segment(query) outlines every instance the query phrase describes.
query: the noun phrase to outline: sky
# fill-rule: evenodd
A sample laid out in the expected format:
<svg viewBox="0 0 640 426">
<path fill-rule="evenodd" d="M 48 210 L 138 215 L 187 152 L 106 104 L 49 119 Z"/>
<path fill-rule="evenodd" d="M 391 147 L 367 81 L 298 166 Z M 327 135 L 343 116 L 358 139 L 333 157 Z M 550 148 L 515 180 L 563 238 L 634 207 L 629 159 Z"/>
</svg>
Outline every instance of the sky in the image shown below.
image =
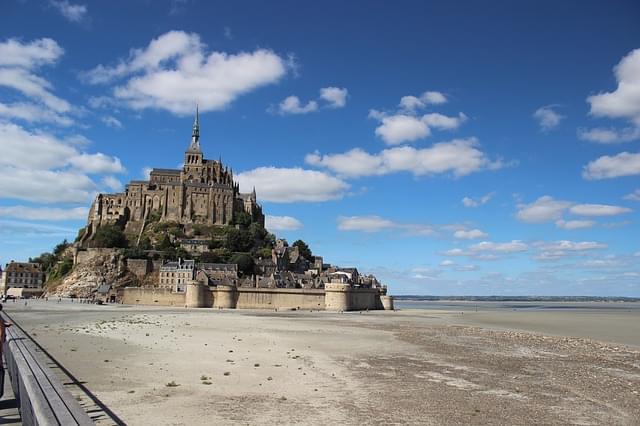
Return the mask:
<svg viewBox="0 0 640 426">
<path fill-rule="evenodd" d="M 491 1 L 272 1 L 207 2 L 194 0 L 153 1 L 5 0 L 0 5 L 0 263 L 24 261 L 75 235 L 86 222 L 87 211 L 97 192 L 120 192 L 130 180 L 146 179 L 150 168 L 179 168 L 189 142 L 196 103 L 200 108 L 201 144 L 206 158 L 219 159 L 231 168 L 244 193 L 255 187 L 270 231 L 290 242 L 303 238 L 326 263 L 357 267 L 363 273 L 374 273 L 396 294 L 441 295 L 563 295 L 640 296 L 640 5 L 637 1 L 525 2 Z"/>
</svg>

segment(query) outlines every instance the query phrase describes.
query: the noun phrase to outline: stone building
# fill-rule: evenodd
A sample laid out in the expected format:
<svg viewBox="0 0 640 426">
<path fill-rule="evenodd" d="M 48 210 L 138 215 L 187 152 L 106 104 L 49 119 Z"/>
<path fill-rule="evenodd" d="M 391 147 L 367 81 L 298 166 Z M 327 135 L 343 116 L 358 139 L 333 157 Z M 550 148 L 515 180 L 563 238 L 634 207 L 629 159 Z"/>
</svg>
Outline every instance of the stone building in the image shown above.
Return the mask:
<svg viewBox="0 0 640 426">
<path fill-rule="evenodd" d="M 46 278 L 41 266 L 39 263 L 17 262 L 12 261 L 7 264 L 2 277 L 2 294 L 12 294 L 18 296 L 29 297 L 33 295 L 40 295 Z"/>
<path fill-rule="evenodd" d="M 218 285 L 226 279 L 233 281 L 238 279 L 238 264 L 208 263 L 201 263 L 197 265 L 196 280 L 206 285 Z"/>
<path fill-rule="evenodd" d="M 234 181 L 233 172 L 219 160 L 204 159 L 200 144 L 200 134 L 199 117 L 197 111 L 193 126 L 191 141 L 185 153 L 182 169 L 167 169 L 153 168 L 148 181 L 130 181 L 123 193 L 105 194 L 98 194 L 89 211 L 88 224 L 81 241 L 84 245 L 91 239 L 98 227 L 107 224 L 124 224 L 126 232 L 139 233 L 147 220 L 174 221 L 183 224 L 230 225 L 241 212 L 246 212 L 254 221 L 264 225 L 264 217 L 261 206 L 257 202 L 255 189 L 249 194 L 240 194 L 239 185 Z"/>
<path fill-rule="evenodd" d="M 169 289 L 175 292 L 183 292 L 187 284 L 192 282 L 195 278 L 195 261 L 178 259 L 178 261 L 174 261 L 168 262 L 161 267 L 159 273 L 159 280 L 158 285 L 160 288 Z"/>
</svg>

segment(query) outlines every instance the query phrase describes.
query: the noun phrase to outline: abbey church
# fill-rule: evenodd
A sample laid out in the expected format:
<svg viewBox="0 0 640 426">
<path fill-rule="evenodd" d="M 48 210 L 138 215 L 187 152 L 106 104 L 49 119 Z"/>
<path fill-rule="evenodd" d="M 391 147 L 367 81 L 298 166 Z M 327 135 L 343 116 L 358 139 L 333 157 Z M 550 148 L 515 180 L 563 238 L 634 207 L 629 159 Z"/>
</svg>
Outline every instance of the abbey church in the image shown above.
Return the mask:
<svg viewBox="0 0 640 426">
<path fill-rule="evenodd" d="M 123 193 L 105 194 L 98 194 L 89 211 L 88 225 L 82 241 L 90 239 L 98 227 L 104 224 L 124 224 L 126 232 L 137 233 L 144 227 L 144 223 L 151 217 L 161 221 L 174 221 L 182 224 L 225 225 L 232 224 L 240 212 L 246 212 L 254 221 L 264 225 L 264 217 L 261 206 L 257 203 L 255 189 L 250 193 L 240 193 L 238 184 L 234 182 L 232 170 L 224 166 L 220 160 L 204 160 L 200 144 L 199 114 L 196 110 L 191 140 L 185 155 L 183 169 L 152 169 L 149 181 L 130 181 Z"/>
</svg>

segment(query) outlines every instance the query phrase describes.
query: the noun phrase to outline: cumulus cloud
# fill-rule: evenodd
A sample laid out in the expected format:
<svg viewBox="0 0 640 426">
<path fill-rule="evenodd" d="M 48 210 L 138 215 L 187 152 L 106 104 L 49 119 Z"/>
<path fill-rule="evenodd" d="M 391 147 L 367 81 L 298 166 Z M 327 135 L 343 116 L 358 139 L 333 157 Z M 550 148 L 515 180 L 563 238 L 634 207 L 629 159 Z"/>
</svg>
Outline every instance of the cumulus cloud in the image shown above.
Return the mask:
<svg viewBox="0 0 640 426">
<path fill-rule="evenodd" d="M 494 192 L 492 192 L 478 198 L 464 197 L 462 200 L 463 205 L 466 207 L 474 207 L 472 208 L 478 207 L 485 204 L 494 196 Z"/>
<path fill-rule="evenodd" d="M 421 149 L 406 146 L 386 149 L 376 154 L 370 154 L 359 148 L 353 149 L 345 153 L 322 155 L 318 152 L 306 156 L 305 160 L 308 164 L 327 168 L 342 176 L 355 177 L 379 175 L 401 172 L 409 172 L 417 176 L 450 173 L 456 177 L 460 177 L 483 170 L 494 170 L 505 166 L 500 160 L 491 161 L 485 153 L 479 149 L 479 143 L 474 137 L 465 139 L 457 139 L 447 142 L 436 143 L 430 147 Z"/>
<path fill-rule="evenodd" d="M 421 95 L 417 97 L 412 95 L 404 96 L 401 99 L 399 106 L 402 109 L 406 111 L 413 111 L 424 108 L 429 105 L 437 105 L 442 104 L 447 102 L 446 96 L 440 92 L 434 91 L 426 91 Z"/>
<path fill-rule="evenodd" d="M 441 254 L 445 256 L 460 257 L 467 257 L 479 260 L 497 260 L 503 257 L 522 252 L 528 251 L 529 247 L 527 244 L 519 240 L 513 240 L 506 242 L 500 242 L 484 241 L 468 246 L 466 249 L 456 248 L 448 250 Z"/>
<path fill-rule="evenodd" d="M 425 138 L 430 135 L 430 130 L 426 123 L 418 117 L 400 114 L 396 115 L 383 117 L 380 126 L 375 129 L 375 134 L 385 141 L 389 145 L 394 145 L 406 142 L 411 142 Z"/>
<path fill-rule="evenodd" d="M 576 215 L 585 216 L 614 216 L 626 213 L 632 212 L 632 209 L 624 207 L 611 205 L 593 204 L 579 204 L 571 207 L 568 211 Z"/>
<path fill-rule="evenodd" d="M 302 222 L 295 218 L 290 216 L 277 216 L 267 215 L 265 218 L 265 227 L 270 231 L 282 231 L 297 230 L 302 228 L 303 226 Z"/>
<path fill-rule="evenodd" d="M 636 190 L 624 196 L 623 198 L 626 200 L 636 201 L 640 201 L 640 189 L 636 189 Z"/>
<path fill-rule="evenodd" d="M 19 93 L 24 99 L 10 103 L 0 102 L 0 117 L 23 120 L 31 123 L 44 122 L 65 126 L 70 126 L 74 122 L 67 114 L 71 113 L 73 109 L 69 102 L 53 94 L 53 85 L 36 72 L 41 66 L 54 64 L 63 55 L 64 51 L 53 39 L 44 38 L 29 42 L 23 42 L 17 39 L 12 38 L 0 43 L 0 87 L 6 87 Z"/>
<path fill-rule="evenodd" d="M 119 159 L 100 153 L 89 153 L 79 150 L 85 145 L 84 138 L 79 144 L 77 138 L 63 140 L 44 132 L 30 132 L 15 124 L 9 123 L 0 123 L 0 144 L 2 151 L 0 158 L 0 197 L 21 199 L 38 202 L 86 202 L 97 188 L 97 184 L 87 175 L 106 173 L 120 173 L 125 171 Z M 57 191 L 50 191 L 53 185 Z"/>
<path fill-rule="evenodd" d="M 627 119 L 634 123 L 636 126 L 640 126 L 640 49 L 635 49 L 623 58 L 614 68 L 614 73 L 618 86 L 613 92 L 606 92 L 587 97 L 587 101 L 590 105 L 590 113 L 594 116 L 599 117 L 620 118 Z"/>
<path fill-rule="evenodd" d="M 105 116 L 101 118 L 102 122 L 109 127 L 120 129 L 123 127 L 122 123 L 116 118 L 112 116 Z"/>
<path fill-rule="evenodd" d="M 113 176 L 108 175 L 110 176 L 105 176 L 101 181 L 102 184 L 106 187 L 112 191 L 117 192 L 121 191 L 123 187 L 123 186 L 122 182 Z"/>
<path fill-rule="evenodd" d="M 270 50 L 262 49 L 234 54 L 222 52 L 207 52 L 206 47 L 197 34 L 180 31 L 170 31 L 151 41 L 147 47 L 132 50 L 127 58 L 112 66 L 99 65 L 84 74 L 85 80 L 92 84 L 101 84 L 122 79 L 128 80 L 113 89 L 113 96 L 133 109 L 144 109 L 148 108 L 163 109 L 178 115 L 187 115 L 193 112 L 195 100 L 199 103 L 201 111 L 219 110 L 228 106 L 240 96 L 258 88 L 278 81 L 287 73 L 287 60 Z"/>
<path fill-rule="evenodd" d="M 347 231 L 378 232 L 395 228 L 396 228 L 400 225 L 388 219 L 385 219 L 379 216 L 353 216 L 349 217 L 338 217 L 338 230 Z"/>
<path fill-rule="evenodd" d="M 437 113 L 419 114 L 418 111 L 430 105 L 435 105 L 447 102 L 446 97 L 439 92 L 426 92 L 419 97 L 410 95 L 401 98 L 398 111 L 390 113 L 373 109 L 369 111 L 369 118 L 377 119 L 380 123 L 375 132 L 387 145 L 395 145 L 407 142 L 412 142 L 428 137 L 431 133 L 431 128 L 442 130 L 450 130 L 457 129 L 468 119 L 464 112 L 452 117 Z"/>
<path fill-rule="evenodd" d="M 596 222 L 592 220 L 570 220 L 566 221 L 561 219 L 556 221 L 555 224 L 558 228 L 569 230 L 581 229 L 590 228 L 594 226 Z"/>
<path fill-rule="evenodd" d="M 72 4 L 66 0 L 55 1 L 57 0 L 51 0 L 50 4 L 56 9 L 68 20 L 72 22 L 78 23 L 83 21 L 87 19 L 88 15 L 88 9 L 86 5 L 80 4 Z"/>
<path fill-rule="evenodd" d="M 316 101 L 310 100 L 306 105 L 302 105 L 300 99 L 296 96 L 292 95 L 284 99 L 278 106 L 276 110 L 277 113 L 282 115 L 295 114 L 305 114 L 319 110 L 318 109 L 318 105 Z"/>
<path fill-rule="evenodd" d="M 259 200 L 282 203 L 295 202 L 318 202 L 342 198 L 350 186 L 340 179 L 322 172 L 297 168 L 260 167 L 253 170 L 243 172 L 236 176 L 242 190 L 248 192 L 255 186 Z"/>
<path fill-rule="evenodd" d="M 606 249 L 607 245 L 599 242 L 591 241 L 573 242 L 575 241 L 560 240 L 562 241 L 546 242 L 539 242 L 535 244 L 538 251 L 533 257 L 534 259 L 542 261 L 554 261 L 571 256 L 582 255 L 582 253 L 595 250 Z"/>
<path fill-rule="evenodd" d="M 474 239 L 487 237 L 487 234 L 478 229 L 467 229 L 465 225 L 456 224 L 450 225 L 435 225 L 424 223 L 404 223 L 381 217 L 377 215 L 369 215 L 365 216 L 342 216 L 338 217 L 338 229 L 344 231 L 356 231 L 370 233 L 374 233 L 386 231 L 394 231 L 394 235 L 406 237 L 414 237 L 419 236 L 428 237 L 448 235 L 457 239 Z"/>
<path fill-rule="evenodd" d="M 569 230 L 588 228 L 594 226 L 595 222 L 591 220 L 566 220 L 562 217 L 567 213 L 578 216 L 595 217 L 614 216 L 631 212 L 632 210 L 628 208 L 620 206 L 599 204 L 578 204 L 571 201 L 557 200 L 550 196 L 546 195 L 529 204 L 520 203 L 517 207 L 516 218 L 521 221 L 527 223 L 543 223 L 554 222 L 557 227 L 562 229 Z"/>
<path fill-rule="evenodd" d="M 55 63 L 65 51 L 55 41 L 49 38 L 42 38 L 29 43 L 24 43 L 15 38 L 11 38 L 6 41 L 0 43 L 0 67 L 12 67 L 28 69 L 32 69 L 41 66 Z"/>
<path fill-rule="evenodd" d="M 533 116 L 538 122 L 541 130 L 546 131 L 552 130 L 558 126 L 564 117 L 554 110 L 555 106 L 553 105 L 548 105 L 542 107 L 538 109 L 534 112 Z"/>
<path fill-rule="evenodd" d="M 464 230 L 463 228 L 462 230 L 458 230 L 454 232 L 454 237 L 458 239 L 475 239 L 484 238 L 488 237 L 488 234 L 478 229 Z"/>
<path fill-rule="evenodd" d="M 348 93 L 348 90 L 345 88 L 331 87 L 327 87 L 320 89 L 320 98 L 328 102 L 330 107 L 335 108 L 341 108 L 345 106 Z"/>
<path fill-rule="evenodd" d="M 319 102 L 325 102 L 325 107 L 332 108 L 341 108 L 345 106 L 348 92 L 346 88 L 327 87 L 320 89 L 318 100 L 310 100 L 305 104 L 300 100 L 298 96 L 293 95 L 289 96 L 282 101 L 275 107 L 272 105 L 267 110 L 268 112 L 275 113 L 282 115 L 301 114 L 305 114 L 320 111 L 320 106 Z"/>
<path fill-rule="evenodd" d="M 635 153 L 623 152 L 613 156 L 602 156 L 593 161 L 589 162 L 584 168 L 582 174 L 583 178 L 590 180 L 595 180 L 608 179 L 626 176 L 640 175 L 640 153 Z"/>
<path fill-rule="evenodd" d="M 88 208 L 84 207 L 79 207 L 64 209 L 66 208 L 34 207 L 30 207 L 19 205 L 14 206 L 0 207 L 0 218 L 7 217 L 31 220 L 49 220 L 53 221 L 64 220 L 73 220 L 86 219 L 88 212 Z"/>
<path fill-rule="evenodd" d="M 633 127 L 628 127 L 621 130 L 613 129 L 615 128 L 602 128 L 582 129 L 578 129 L 578 137 L 583 140 L 603 144 L 613 144 L 633 141 L 640 138 L 640 127 L 632 128 Z"/>
<path fill-rule="evenodd" d="M 567 208 L 568 209 L 573 203 L 566 201 L 556 200 L 549 196 L 542 196 L 532 203 L 528 204 L 519 204 L 516 216 L 520 221 L 528 223 L 542 223 L 559 220 Z"/>
</svg>

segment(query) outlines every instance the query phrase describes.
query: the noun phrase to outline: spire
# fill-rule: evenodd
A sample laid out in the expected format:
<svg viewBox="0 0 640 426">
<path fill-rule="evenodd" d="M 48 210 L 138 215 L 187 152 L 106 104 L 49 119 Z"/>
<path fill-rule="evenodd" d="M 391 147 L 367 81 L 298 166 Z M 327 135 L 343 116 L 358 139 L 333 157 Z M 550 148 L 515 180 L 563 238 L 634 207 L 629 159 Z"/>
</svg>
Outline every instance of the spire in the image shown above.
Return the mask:
<svg viewBox="0 0 640 426">
<path fill-rule="evenodd" d="M 251 195 L 251 197 L 253 201 L 256 201 L 257 198 L 256 193 L 255 187 L 254 185 Z"/>
<path fill-rule="evenodd" d="M 188 152 L 197 153 L 201 153 L 201 150 L 199 142 L 200 131 L 199 126 L 199 113 L 198 106 L 196 103 L 196 113 L 192 129 L 192 138 L 191 142 L 189 146 Z"/>
<path fill-rule="evenodd" d="M 192 133 L 192 140 L 196 142 L 197 143 L 199 143 L 199 109 L 197 103 L 196 105 L 196 113 L 193 126 Z"/>
</svg>

